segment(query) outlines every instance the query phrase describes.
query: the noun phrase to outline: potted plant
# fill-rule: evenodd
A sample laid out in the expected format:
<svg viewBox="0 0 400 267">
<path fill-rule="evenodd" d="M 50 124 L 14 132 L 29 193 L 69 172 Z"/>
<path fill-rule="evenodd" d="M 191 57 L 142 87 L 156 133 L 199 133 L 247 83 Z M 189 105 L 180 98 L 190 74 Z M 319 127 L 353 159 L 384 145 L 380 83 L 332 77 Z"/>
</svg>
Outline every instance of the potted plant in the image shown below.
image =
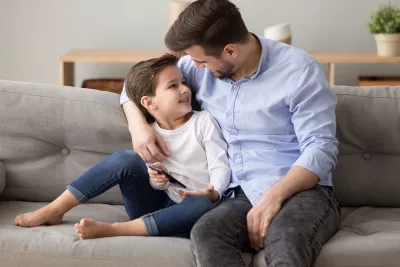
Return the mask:
<svg viewBox="0 0 400 267">
<path fill-rule="evenodd" d="M 400 56 L 400 9 L 396 6 L 389 4 L 385 5 L 381 5 L 371 13 L 371 21 L 367 25 L 369 30 L 374 36 L 376 41 L 377 47 L 377 52 L 379 56 L 389 57 L 392 56 Z"/>
</svg>

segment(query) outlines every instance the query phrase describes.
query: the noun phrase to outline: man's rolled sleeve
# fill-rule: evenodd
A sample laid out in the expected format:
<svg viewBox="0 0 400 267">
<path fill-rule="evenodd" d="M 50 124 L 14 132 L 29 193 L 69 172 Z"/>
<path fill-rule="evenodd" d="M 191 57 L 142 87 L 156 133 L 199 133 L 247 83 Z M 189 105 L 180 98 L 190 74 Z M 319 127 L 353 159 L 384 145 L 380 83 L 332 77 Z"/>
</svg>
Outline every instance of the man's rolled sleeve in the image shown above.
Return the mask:
<svg viewBox="0 0 400 267">
<path fill-rule="evenodd" d="M 292 121 L 300 146 L 301 155 L 293 165 L 304 168 L 312 172 L 320 178 L 325 177 L 328 173 L 332 172 L 336 165 L 338 152 L 338 142 L 336 138 L 336 117 L 335 113 L 336 103 L 336 97 L 332 91 L 326 79 L 325 75 L 317 62 L 312 62 L 305 66 L 299 77 L 298 85 L 293 92 L 290 99 L 290 110 L 292 113 Z"/>
</svg>

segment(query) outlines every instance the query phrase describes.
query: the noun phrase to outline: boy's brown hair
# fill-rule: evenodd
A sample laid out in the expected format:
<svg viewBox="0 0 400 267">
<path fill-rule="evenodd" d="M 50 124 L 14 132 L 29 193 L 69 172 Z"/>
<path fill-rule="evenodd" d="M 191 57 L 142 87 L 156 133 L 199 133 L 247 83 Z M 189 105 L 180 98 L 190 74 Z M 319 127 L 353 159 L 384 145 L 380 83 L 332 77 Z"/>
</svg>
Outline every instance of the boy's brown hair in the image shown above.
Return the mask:
<svg viewBox="0 0 400 267">
<path fill-rule="evenodd" d="M 173 24 L 166 35 L 164 41 L 167 47 L 172 51 L 177 52 L 181 52 L 189 48 L 194 45 L 200 45 L 205 51 L 206 55 L 218 57 L 221 55 L 223 49 L 227 44 L 240 43 L 246 43 L 249 39 L 249 33 L 238 9 L 234 4 L 227 0 L 197 0 L 192 3 L 180 14 L 178 18 Z"/>
<path fill-rule="evenodd" d="M 144 96 L 154 96 L 156 89 L 158 85 L 158 75 L 165 67 L 169 66 L 176 65 L 179 59 L 174 55 L 170 54 L 166 54 L 158 58 L 155 58 L 140 62 L 134 65 L 130 70 L 125 80 L 125 88 L 128 98 L 133 101 L 145 116 L 148 122 L 154 122 L 154 119 L 146 109 L 141 103 L 141 98 Z"/>
</svg>

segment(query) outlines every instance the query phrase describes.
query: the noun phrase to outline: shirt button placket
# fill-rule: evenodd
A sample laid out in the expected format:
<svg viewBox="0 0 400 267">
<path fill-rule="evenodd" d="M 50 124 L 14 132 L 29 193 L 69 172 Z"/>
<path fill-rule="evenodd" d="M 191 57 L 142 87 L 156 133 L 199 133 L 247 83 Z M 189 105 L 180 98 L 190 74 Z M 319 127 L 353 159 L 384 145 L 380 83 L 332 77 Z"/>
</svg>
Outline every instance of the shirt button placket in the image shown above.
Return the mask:
<svg viewBox="0 0 400 267">
<path fill-rule="evenodd" d="M 235 85 L 232 86 L 232 90 L 231 93 L 233 97 L 231 99 L 228 106 L 228 110 L 226 113 L 227 124 L 232 131 L 234 129 L 233 114 L 233 108 L 235 100 L 239 86 L 235 84 Z"/>
</svg>

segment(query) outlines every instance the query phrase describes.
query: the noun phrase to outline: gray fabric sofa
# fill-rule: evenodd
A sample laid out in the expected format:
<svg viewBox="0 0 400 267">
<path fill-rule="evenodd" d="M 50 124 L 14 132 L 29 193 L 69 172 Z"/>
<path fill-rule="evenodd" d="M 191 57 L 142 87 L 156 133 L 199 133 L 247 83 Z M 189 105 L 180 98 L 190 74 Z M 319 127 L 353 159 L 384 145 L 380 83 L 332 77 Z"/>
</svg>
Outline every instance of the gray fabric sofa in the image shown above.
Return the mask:
<svg viewBox="0 0 400 267">
<path fill-rule="evenodd" d="M 176 238 L 140 237 L 117 237 L 81 241 L 75 233 L 74 224 L 84 217 L 110 222 L 129 220 L 122 205 L 122 200 L 117 187 L 66 214 L 61 225 L 32 228 L 15 227 L 12 222 L 15 216 L 41 207 L 61 193 L 71 181 L 97 162 L 117 150 L 132 148 L 126 120 L 119 103 L 119 95 L 95 90 L 31 83 L 0 81 L 0 266 L 75 266 L 168 266 L 181 267 L 196 266 L 189 240 Z M 356 266 L 400 266 L 400 87 L 334 87 L 334 91 L 338 97 L 337 118 L 337 135 L 340 142 L 339 162 L 334 174 L 334 183 L 338 199 L 342 207 L 342 224 L 340 230 L 324 247 L 316 263 L 317 267 Z M 258 253 L 243 253 L 247 266 L 265 266 L 262 251 Z"/>
</svg>

